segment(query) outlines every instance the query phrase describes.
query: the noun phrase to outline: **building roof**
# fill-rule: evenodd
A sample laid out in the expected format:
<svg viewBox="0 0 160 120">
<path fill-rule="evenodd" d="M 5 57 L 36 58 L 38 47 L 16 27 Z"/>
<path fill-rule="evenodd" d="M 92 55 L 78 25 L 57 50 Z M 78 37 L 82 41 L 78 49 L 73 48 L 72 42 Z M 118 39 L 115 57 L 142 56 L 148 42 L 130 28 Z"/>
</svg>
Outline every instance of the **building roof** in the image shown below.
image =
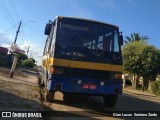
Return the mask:
<svg viewBox="0 0 160 120">
<path fill-rule="evenodd" d="M 8 49 L 4 47 L 0 47 L 0 52 L 3 53 L 7 54 L 8 53 Z"/>
</svg>

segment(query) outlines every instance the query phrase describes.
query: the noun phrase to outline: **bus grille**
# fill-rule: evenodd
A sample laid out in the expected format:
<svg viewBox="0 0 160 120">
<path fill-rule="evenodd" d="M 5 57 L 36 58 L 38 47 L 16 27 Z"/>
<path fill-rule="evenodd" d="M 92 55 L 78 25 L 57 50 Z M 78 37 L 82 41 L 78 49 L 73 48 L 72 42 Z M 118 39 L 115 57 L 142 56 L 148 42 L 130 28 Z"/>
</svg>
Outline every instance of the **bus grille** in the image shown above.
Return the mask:
<svg viewBox="0 0 160 120">
<path fill-rule="evenodd" d="M 86 70 L 82 69 L 73 69 L 73 67 L 70 71 L 70 76 L 73 77 L 83 78 L 98 79 L 104 79 L 108 80 L 111 79 L 111 72 L 107 71 L 100 71 L 94 70 L 90 70 L 84 69 Z"/>
</svg>

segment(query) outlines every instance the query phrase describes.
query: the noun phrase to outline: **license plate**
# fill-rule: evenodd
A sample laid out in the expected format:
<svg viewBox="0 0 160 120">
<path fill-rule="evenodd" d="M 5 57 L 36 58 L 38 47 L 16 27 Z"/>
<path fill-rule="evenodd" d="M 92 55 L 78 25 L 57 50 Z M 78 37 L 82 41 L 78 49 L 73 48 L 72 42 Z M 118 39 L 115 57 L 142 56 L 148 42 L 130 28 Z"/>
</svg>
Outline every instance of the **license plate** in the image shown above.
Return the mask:
<svg viewBox="0 0 160 120">
<path fill-rule="evenodd" d="M 94 84 L 84 84 L 83 87 L 83 89 L 96 89 L 96 85 Z"/>
</svg>

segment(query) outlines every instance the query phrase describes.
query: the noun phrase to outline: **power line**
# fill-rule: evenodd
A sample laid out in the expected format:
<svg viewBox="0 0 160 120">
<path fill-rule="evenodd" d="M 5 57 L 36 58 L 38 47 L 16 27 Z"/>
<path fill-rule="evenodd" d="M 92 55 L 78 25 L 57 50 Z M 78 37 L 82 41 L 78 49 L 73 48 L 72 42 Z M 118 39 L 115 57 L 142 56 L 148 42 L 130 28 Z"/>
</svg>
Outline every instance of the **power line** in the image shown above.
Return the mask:
<svg viewBox="0 0 160 120">
<path fill-rule="evenodd" d="M 13 13 L 15 17 L 13 17 L 17 20 L 15 21 L 20 21 L 19 16 L 16 9 L 14 1 L 13 2 L 12 0 L 8 2 L 12 10 L 12 14 Z"/>
<path fill-rule="evenodd" d="M 1 1 L 3 8 L 5 11 L 10 20 L 11 20 L 12 24 L 15 24 L 15 22 L 8 9 L 7 6 L 6 6 L 4 1 L 2 0 Z"/>
<path fill-rule="evenodd" d="M 11 29 L 18 25 L 18 23 L 13 26 L 9 28 L 2 33 L 0 34 L 3 34 L 10 30 Z"/>
<path fill-rule="evenodd" d="M 2 6 L 2 4 L 0 4 L 1 7 L 0 7 L 2 10 L 2 12 L 5 17 L 10 25 L 12 25 L 12 23 L 9 18 L 7 14 Z"/>
</svg>

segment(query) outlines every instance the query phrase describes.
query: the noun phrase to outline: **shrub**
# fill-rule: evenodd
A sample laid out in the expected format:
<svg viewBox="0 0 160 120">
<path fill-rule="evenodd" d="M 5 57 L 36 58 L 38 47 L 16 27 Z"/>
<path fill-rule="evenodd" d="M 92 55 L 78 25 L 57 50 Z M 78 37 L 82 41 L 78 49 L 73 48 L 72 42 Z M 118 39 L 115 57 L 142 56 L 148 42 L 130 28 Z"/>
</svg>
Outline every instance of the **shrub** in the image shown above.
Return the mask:
<svg viewBox="0 0 160 120">
<path fill-rule="evenodd" d="M 159 81 L 154 81 L 151 86 L 151 88 L 154 94 L 159 95 L 160 95 L 160 81 L 158 80 Z"/>
<path fill-rule="evenodd" d="M 26 68 L 33 68 L 34 64 L 33 60 L 31 59 L 27 59 L 23 61 L 21 65 Z"/>
<path fill-rule="evenodd" d="M 6 54 L 0 52 L 0 65 L 6 65 L 7 61 L 6 63 L 7 60 L 7 58 Z"/>
</svg>

